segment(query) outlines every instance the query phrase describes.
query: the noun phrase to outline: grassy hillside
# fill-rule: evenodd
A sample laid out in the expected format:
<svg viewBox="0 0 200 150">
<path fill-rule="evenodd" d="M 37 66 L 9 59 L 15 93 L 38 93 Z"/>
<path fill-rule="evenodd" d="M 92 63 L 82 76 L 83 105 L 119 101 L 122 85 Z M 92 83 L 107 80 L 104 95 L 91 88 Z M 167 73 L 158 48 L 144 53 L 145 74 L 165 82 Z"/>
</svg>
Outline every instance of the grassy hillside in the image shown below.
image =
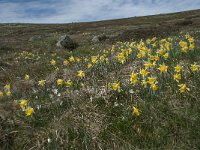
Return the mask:
<svg viewBox="0 0 200 150">
<path fill-rule="evenodd" d="M 200 90 L 200 48 L 199 44 L 200 38 L 200 10 L 169 14 L 141 17 L 85 23 L 57 24 L 0 24 L 0 149 L 11 149 L 101 149 L 196 149 L 200 149 Z M 79 46 L 73 50 L 57 48 L 56 43 L 59 37 L 67 33 Z M 104 40 L 95 44 L 90 41 L 94 36 L 103 34 L 108 37 Z M 40 37 L 38 40 L 29 41 L 32 36 Z"/>
</svg>

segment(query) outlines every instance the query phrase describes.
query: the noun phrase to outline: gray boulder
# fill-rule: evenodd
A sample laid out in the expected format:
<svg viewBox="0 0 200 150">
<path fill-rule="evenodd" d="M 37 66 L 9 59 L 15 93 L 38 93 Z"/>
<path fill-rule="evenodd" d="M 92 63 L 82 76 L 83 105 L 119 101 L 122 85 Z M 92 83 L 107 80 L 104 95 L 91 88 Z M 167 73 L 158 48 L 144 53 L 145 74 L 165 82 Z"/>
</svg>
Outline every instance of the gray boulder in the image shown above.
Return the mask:
<svg viewBox="0 0 200 150">
<path fill-rule="evenodd" d="M 73 49 L 77 47 L 77 43 L 76 43 L 66 34 L 62 36 L 61 36 L 56 45 L 58 47 L 62 48 Z"/>
<path fill-rule="evenodd" d="M 98 36 L 94 36 L 92 39 L 92 43 L 99 43 L 100 41 Z"/>
<path fill-rule="evenodd" d="M 107 36 L 103 34 L 103 35 L 94 36 L 91 41 L 93 43 L 98 43 L 104 41 L 108 38 Z"/>
</svg>

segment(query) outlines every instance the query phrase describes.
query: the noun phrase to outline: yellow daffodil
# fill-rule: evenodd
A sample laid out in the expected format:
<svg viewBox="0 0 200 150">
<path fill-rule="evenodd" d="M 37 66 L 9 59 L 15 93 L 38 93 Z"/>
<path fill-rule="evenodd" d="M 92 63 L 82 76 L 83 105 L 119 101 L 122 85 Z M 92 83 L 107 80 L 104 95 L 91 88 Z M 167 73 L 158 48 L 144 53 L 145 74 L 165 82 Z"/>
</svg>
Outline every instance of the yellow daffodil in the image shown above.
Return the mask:
<svg viewBox="0 0 200 150">
<path fill-rule="evenodd" d="M 83 60 L 86 62 L 90 61 L 89 60 L 87 57 Z"/>
<path fill-rule="evenodd" d="M 150 68 L 152 66 L 151 62 L 146 62 L 144 63 L 145 69 L 146 69 Z"/>
<path fill-rule="evenodd" d="M 178 64 L 175 68 L 175 72 L 179 73 L 182 69 L 183 68 L 179 65 Z"/>
<path fill-rule="evenodd" d="M 40 80 L 39 82 L 38 80 L 38 85 L 43 86 L 45 85 L 46 80 Z"/>
<path fill-rule="evenodd" d="M 4 88 L 6 91 L 10 91 L 10 84 L 8 84 L 4 86 Z"/>
<path fill-rule="evenodd" d="M 119 53 L 117 56 L 118 62 L 123 64 L 126 60 L 126 56 L 125 58 L 124 53 Z"/>
<path fill-rule="evenodd" d="M 12 95 L 11 94 L 11 91 L 7 91 L 6 94 L 8 96 Z"/>
<path fill-rule="evenodd" d="M 163 55 L 165 51 L 163 50 L 165 49 L 161 49 L 156 52 L 158 55 Z"/>
<path fill-rule="evenodd" d="M 2 91 L 0 91 L 0 97 L 4 97 L 2 96 L 4 95 Z"/>
<path fill-rule="evenodd" d="M 92 66 L 92 64 L 88 63 L 87 67 L 89 70 Z"/>
<path fill-rule="evenodd" d="M 144 69 L 142 69 L 141 68 L 140 73 L 143 77 L 143 78 L 147 76 L 149 73 L 149 72 Z"/>
<path fill-rule="evenodd" d="M 135 84 L 138 80 L 138 77 L 136 73 L 132 72 L 130 79 L 131 84 Z"/>
<path fill-rule="evenodd" d="M 193 37 L 189 37 L 191 38 L 188 38 L 188 40 L 190 43 L 194 43 L 195 41 Z"/>
<path fill-rule="evenodd" d="M 70 86 L 74 83 L 70 80 L 69 80 L 64 83 L 68 86 Z"/>
<path fill-rule="evenodd" d="M 166 59 L 169 57 L 169 53 L 166 53 L 162 56 Z"/>
<path fill-rule="evenodd" d="M 192 72 L 198 71 L 198 66 L 199 68 L 198 64 L 197 66 L 195 62 L 194 64 L 192 64 L 190 68 L 191 68 Z"/>
<path fill-rule="evenodd" d="M 116 83 L 114 83 L 112 88 L 113 88 L 114 91 L 119 91 L 120 89 L 120 82 Z"/>
<path fill-rule="evenodd" d="M 157 54 L 155 57 L 154 55 L 154 60 L 157 61 L 159 60 L 159 56 Z"/>
<path fill-rule="evenodd" d="M 149 81 L 143 80 L 142 79 L 141 84 L 142 86 L 146 87 L 146 86 L 148 82 Z"/>
<path fill-rule="evenodd" d="M 180 89 L 179 88 L 180 92 L 180 93 L 184 93 L 186 90 L 186 88 L 189 92 L 189 88 L 186 87 L 186 84 L 181 84 L 179 85 Z"/>
<path fill-rule="evenodd" d="M 98 62 L 98 56 L 92 56 L 91 59 L 92 63 L 95 64 Z"/>
<path fill-rule="evenodd" d="M 50 62 L 51 65 L 56 65 L 56 62 L 53 58 Z"/>
<path fill-rule="evenodd" d="M 156 77 L 149 77 L 148 79 L 148 83 L 152 85 L 153 84 L 155 83 L 156 79 Z"/>
<path fill-rule="evenodd" d="M 78 73 L 77 76 L 81 78 L 84 78 L 85 76 L 85 75 L 84 71 L 81 70 L 76 73 Z"/>
<path fill-rule="evenodd" d="M 182 41 L 180 42 L 179 43 L 181 47 L 182 52 L 186 53 L 188 49 L 188 47 L 187 42 Z"/>
<path fill-rule="evenodd" d="M 28 100 L 24 99 L 20 101 L 20 104 L 19 104 L 22 109 L 26 107 L 28 103 Z"/>
<path fill-rule="evenodd" d="M 195 48 L 195 44 L 190 44 L 189 47 L 190 50 L 193 50 Z"/>
<path fill-rule="evenodd" d="M 152 85 L 151 83 L 151 88 L 153 91 L 157 91 L 158 90 L 158 86 L 157 85 L 153 83 Z"/>
<path fill-rule="evenodd" d="M 28 107 L 25 111 L 26 116 L 28 117 L 32 115 L 34 111 L 35 110 L 31 107 Z"/>
<path fill-rule="evenodd" d="M 69 59 L 70 62 L 74 62 L 75 60 L 76 59 L 72 56 L 70 56 Z"/>
<path fill-rule="evenodd" d="M 64 60 L 63 63 L 64 66 L 66 66 L 70 63 L 66 60 Z"/>
<path fill-rule="evenodd" d="M 142 57 L 141 53 L 138 53 L 137 56 L 137 58 L 141 58 Z"/>
<path fill-rule="evenodd" d="M 81 60 L 82 59 L 78 58 L 75 60 L 79 63 Z"/>
<path fill-rule="evenodd" d="M 160 66 L 158 69 L 159 69 L 161 73 L 166 73 L 168 68 L 168 65 L 167 67 L 164 63 L 161 65 Z"/>
<path fill-rule="evenodd" d="M 24 78 L 25 80 L 29 80 L 30 78 L 30 77 L 27 73 Z"/>
<path fill-rule="evenodd" d="M 57 79 L 57 84 L 58 86 L 63 84 L 64 81 L 61 79 Z"/>
<path fill-rule="evenodd" d="M 178 83 L 180 79 L 181 81 L 181 74 L 175 74 L 174 77 L 174 81 L 175 79 Z"/>
<path fill-rule="evenodd" d="M 138 108 L 134 106 L 133 107 L 133 115 L 138 116 L 140 116 L 140 112 Z"/>
</svg>

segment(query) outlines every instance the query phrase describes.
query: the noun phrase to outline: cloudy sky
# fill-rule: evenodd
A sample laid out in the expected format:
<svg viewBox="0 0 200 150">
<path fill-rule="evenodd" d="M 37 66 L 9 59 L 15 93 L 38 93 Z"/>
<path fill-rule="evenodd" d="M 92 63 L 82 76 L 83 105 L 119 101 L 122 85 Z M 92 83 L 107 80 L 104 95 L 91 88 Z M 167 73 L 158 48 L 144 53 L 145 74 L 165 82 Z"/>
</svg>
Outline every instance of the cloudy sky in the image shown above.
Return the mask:
<svg viewBox="0 0 200 150">
<path fill-rule="evenodd" d="M 102 20 L 110 19 L 123 18 L 137 16 L 151 15 L 155 14 L 175 12 L 196 9 L 200 9 L 200 0 L 0 0 L 0 23 L 61 23 L 78 22 L 82 22 Z"/>
</svg>

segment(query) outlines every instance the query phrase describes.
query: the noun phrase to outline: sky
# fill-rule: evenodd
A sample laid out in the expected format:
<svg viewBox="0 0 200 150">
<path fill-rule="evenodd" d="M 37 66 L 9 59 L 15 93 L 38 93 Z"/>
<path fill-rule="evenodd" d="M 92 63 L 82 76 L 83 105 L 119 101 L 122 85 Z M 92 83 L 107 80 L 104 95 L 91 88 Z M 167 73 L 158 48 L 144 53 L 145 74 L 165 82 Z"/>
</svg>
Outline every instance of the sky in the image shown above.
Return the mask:
<svg viewBox="0 0 200 150">
<path fill-rule="evenodd" d="M 196 9 L 200 9 L 200 0 L 0 0 L 0 23 L 61 23 L 82 22 L 86 22 L 103 20 L 125 18 L 137 16 L 144 16 L 149 15 L 169 13 L 190 10 Z"/>
</svg>

